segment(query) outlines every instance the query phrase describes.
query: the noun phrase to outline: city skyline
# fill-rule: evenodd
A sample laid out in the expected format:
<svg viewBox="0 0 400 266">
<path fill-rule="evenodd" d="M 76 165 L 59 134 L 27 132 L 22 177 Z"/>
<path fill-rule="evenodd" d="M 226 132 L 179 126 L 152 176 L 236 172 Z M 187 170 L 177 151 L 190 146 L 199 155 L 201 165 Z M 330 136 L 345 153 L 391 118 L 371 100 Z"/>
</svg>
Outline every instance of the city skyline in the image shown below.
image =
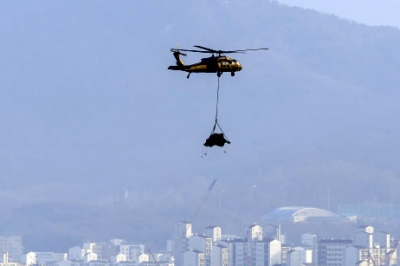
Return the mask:
<svg viewBox="0 0 400 266">
<path fill-rule="evenodd" d="M 199 228 L 216 223 L 230 232 L 237 232 L 241 226 L 253 223 L 276 208 L 291 206 L 310 206 L 338 213 L 364 214 L 363 221 L 370 223 L 366 214 L 371 213 L 388 223 L 378 227 L 392 229 L 394 235 L 400 234 L 394 224 L 400 212 L 400 172 L 399 107 L 400 29 L 386 26 L 370 26 L 334 15 L 266 0 L 243 1 L 239 0 L 169 1 L 114 1 L 84 2 L 39 0 L 32 2 L 0 1 L 0 55 L 0 173 L 2 180 L 0 191 L 0 235 L 21 235 L 27 248 L 63 250 L 85 239 L 109 239 L 122 236 L 142 242 L 153 238 L 157 247 L 162 239 L 169 239 L 173 225 L 181 219 L 191 219 L 213 180 L 219 180 L 197 214 L 196 224 Z M 191 49 L 195 45 L 226 51 L 267 46 L 267 51 L 233 55 L 242 65 L 241 72 L 233 77 L 226 73 L 218 79 L 216 73 L 192 74 L 188 80 L 182 73 L 169 71 L 167 67 L 176 63 L 171 48 Z M 218 101 L 218 122 L 231 143 L 228 150 L 211 147 L 204 156 L 204 143 L 214 126 L 217 97 Z M 317 226 L 322 235 L 346 234 L 352 229 Z M 344 11 L 363 12 L 356 1 L 343 6 Z M 193 53 L 184 58 L 186 62 L 200 62 L 205 55 Z M 379 8 L 364 7 L 377 12 L 389 2 L 381 1 Z"/>
</svg>

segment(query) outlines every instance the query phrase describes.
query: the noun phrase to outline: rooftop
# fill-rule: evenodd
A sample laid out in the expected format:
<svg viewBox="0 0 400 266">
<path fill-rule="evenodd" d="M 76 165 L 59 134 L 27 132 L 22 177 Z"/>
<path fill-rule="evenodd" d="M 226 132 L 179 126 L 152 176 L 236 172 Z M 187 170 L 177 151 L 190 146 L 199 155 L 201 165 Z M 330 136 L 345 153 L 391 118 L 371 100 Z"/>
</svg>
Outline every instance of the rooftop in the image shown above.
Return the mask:
<svg viewBox="0 0 400 266">
<path fill-rule="evenodd" d="M 278 208 L 272 211 L 266 215 L 261 218 L 264 220 L 284 220 L 296 222 L 300 222 L 309 219 L 339 218 L 342 217 L 337 214 L 330 211 L 318 208 L 310 207 L 305 207 L 294 206 L 290 207 L 284 207 Z"/>
</svg>

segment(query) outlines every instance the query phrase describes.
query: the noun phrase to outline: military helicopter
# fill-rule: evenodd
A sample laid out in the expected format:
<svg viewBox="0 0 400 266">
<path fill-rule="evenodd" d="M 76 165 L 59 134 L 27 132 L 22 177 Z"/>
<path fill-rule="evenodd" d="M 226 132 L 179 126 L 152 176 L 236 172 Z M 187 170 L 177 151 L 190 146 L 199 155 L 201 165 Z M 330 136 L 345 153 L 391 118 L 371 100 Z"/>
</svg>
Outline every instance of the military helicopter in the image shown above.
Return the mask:
<svg viewBox="0 0 400 266">
<path fill-rule="evenodd" d="M 219 78 L 223 72 L 230 72 L 231 76 L 235 76 L 235 72 L 242 70 L 242 65 L 236 60 L 229 57 L 223 55 L 223 54 L 234 53 L 243 53 L 249 51 L 268 50 L 268 48 L 245 49 L 241 50 L 232 50 L 230 51 L 216 50 L 201 46 L 195 45 L 194 47 L 198 48 L 203 50 L 181 49 L 171 49 L 176 60 L 176 66 L 169 66 L 168 69 L 173 70 L 178 70 L 188 72 L 187 78 L 189 78 L 191 73 L 216 73 Z M 180 51 L 186 52 L 211 53 L 213 56 L 201 59 L 201 62 L 189 65 L 185 65 L 179 55 L 186 56 L 186 54 Z M 217 53 L 217 56 L 213 55 Z"/>
</svg>

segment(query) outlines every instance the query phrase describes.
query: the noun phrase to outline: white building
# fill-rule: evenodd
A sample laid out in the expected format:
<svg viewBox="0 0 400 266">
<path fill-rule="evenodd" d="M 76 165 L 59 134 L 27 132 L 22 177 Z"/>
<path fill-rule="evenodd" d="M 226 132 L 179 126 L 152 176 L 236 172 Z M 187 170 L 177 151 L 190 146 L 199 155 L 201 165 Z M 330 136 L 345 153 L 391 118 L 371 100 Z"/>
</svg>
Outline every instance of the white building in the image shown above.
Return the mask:
<svg viewBox="0 0 400 266">
<path fill-rule="evenodd" d="M 357 264 L 363 261 L 368 262 L 368 249 L 358 246 L 349 246 L 344 249 L 343 256 L 343 261 L 342 265 L 359 265 Z"/>
<path fill-rule="evenodd" d="M 121 244 L 120 247 L 119 252 L 124 255 L 126 256 L 126 260 L 136 262 L 138 257 L 139 256 L 143 254 L 144 254 L 144 245 L 142 244 Z"/>
<path fill-rule="evenodd" d="M 357 265 L 362 262 L 365 262 L 366 264 L 378 266 L 395 265 L 397 260 L 396 255 L 391 253 L 386 252 L 386 249 L 382 249 L 377 246 L 370 249 L 358 246 L 347 247 L 344 251 L 343 260 L 343 265 L 347 266 L 348 265 Z"/>
<path fill-rule="evenodd" d="M 265 258 L 266 260 L 265 252 L 267 243 L 259 241 L 253 241 L 248 243 L 250 248 L 250 252 L 248 252 L 249 257 L 248 260 L 249 264 L 251 261 L 251 265 L 254 266 L 264 266 L 265 264 Z"/>
<path fill-rule="evenodd" d="M 111 256 L 111 262 L 114 264 L 116 264 L 120 262 L 127 261 L 127 259 L 125 255 L 120 253 L 119 254 Z"/>
<path fill-rule="evenodd" d="M 120 253 L 120 245 L 116 245 L 113 243 L 119 243 L 119 240 L 114 239 L 113 241 L 106 243 L 100 242 L 96 242 L 94 246 L 93 245 L 91 251 L 97 254 L 98 258 L 98 260 L 106 260 L 110 261 L 111 260 L 111 256 L 113 256 L 119 253 Z"/>
<path fill-rule="evenodd" d="M 371 226 L 361 226 L 357 228 L 359 229 L 358 230 L 354 235 L 354 239 L 353 244 L 356 246 L 361 246 L 367 248 L 372 248 L 373 246 L 373 238 L 374 228 Z"/>
<path fill-rule="evenodd" d="M 281 248 L 281 242 L 277 240 L 270 240 L 272 241 L 267 241 L 265 247 L 265 257 L 266 263 L 265 265 L 271 266 L 277 264 L 281 264 L 282 253 Z"/>
<path fill-rule="evenodd" d="M 0 262 L 0 266 L 21 266 L 23 265 L 18 262 L 10 262 L 8 259 L 8 253 L 6 253 L 1 256 L 0 257 L 1 258 Z"/>
<path fill-rule="evenodd" d="M 315 234 L 306 233 L 301 235 L 301 244 L 308 247 L 312 247 L 316 246 L 317 243 L 316 236 Z"/>
<path fill-rule="evenodd" d="M 73 247 L 69 248 L 68 253 L 68 259 L 71 260 L 83 260 L 84 254 L 86 253 L 84 249 L 78 246 Z"/>
<path fill-rule="evenodd" d="M 354 235 L 354 245 L 348 247 L 344 250 L 343 257 L 343 265 L 354 265 L 362 263 L 366 263 L 370 265 L 380 266 L 391 265 L 397 265 L 397 251 L 395 248 L 391 248 L 390 243 L 390 234 L 383 232 L 375 232 L 373 226 L 360 226 L 357 231 Z"/>
<path fill-rule="evenodd" d="M 237 240 L 231 243 L 233 244 L 231 245 L 232 249 L 230 261 L 232 264 L 229 265 L 234 265 L 238 266 L 243 265 L 241 266 L 248 265 L 248 243 L 244 241 Z"/>
<path fill-rule="evenodd" d="M 22 257 L 22 263 L 27 266 L 32 265 L 54 265 L 57 263 L 68 260 L 67 259 L 67 253 L 63 253 L 45 252 L 28 252 L 30 253 L 23 254 Z"/>
<path fill-rule="evenodd" d="M 287 262 L 286 265 L 289 266 L 301 266 L 302 264 L 302 256 L 301 251 L 295 249 L 291 249 L 287 254 L 286 258 Z"/>
<path fill-rule="evenodd" d="M 286 244 L 281 243 L 281 264 L 285 265 L 287 262 L 287 253 L 290 252 L 291 248 L 289 245 L 284 245 Z"/>
<path fill-rule="evenodd" d="M 1 255 L 3 256 L 0 257 L 1 259 L 0 263 L 7 264 L 9 262 L 8 257 L 8 252 L 5 253 Z"/>
<path fill-rule="evenodd" d="M 188 249 L 188 238 L 192 236 L 192 224 L 186 221 L 182 221 L 175 224 L 174 233 L 174 254 L 173 252 L 175 266 L 183 266 L 183 255 Z"/>
<path fill-rule="evenodd" d="M 199 251 L 195 250 L 190 250 L 183 253 L 183 262 L 182 266 L 205 266 L 205 254 Z"/>
<path fill-rule="evenodd" d="M 190 250 L 196 250 L 201 252 L 204 253 L 205 259 L 205 266 L 210 266 L 211 264 L 211 255 L 213 242 L 211 237 L 208 237 L 204 235 L 194 235 L 188 238 L 188 246 Z"/>
<path fill-rule="evenodd" d="M 342 265 L 343 259 L 343 252 L 346 247 L 351 246 L 353 241 L 350 239 L 323 239 L 319 241 L 318 242 L 318 260 L 317 262 L 318 266 L 337 266 Z"/>
<path fill-rule="evenodd" d="M 85 251 L 85 253 L 94 252 L 94 248 L 96 245 L 96 243 L 92 242 L 87 242 L 83 243 L 83 248 Z"/>
<path fill-rule="evenodd" d="M 247 240 L 252 241 L 262 241 L 263 239 L 263 229 L 261 226 L 254 224 L 255 225 L 251 225 L 245 228 L 244 234 L 244 238 Z"/>
<path fill-rule="evenodd" d="M 90 253 L 85 253 L 83 259 L 84 262 L 87 263 L 91 261 L 97 260 L 97 254 L 92 252 L 88 252 Z"/>
<path fill-rule="evenodd" d="M 229 265 L 229 266 L 234 265 L 235 258 L 237 254 L 237 248 L 235 243 L 237 242 L 241 243 L 245 242 L 241 239 L 227 239 L 225 240 L 217 241 L 214 245 L 212 251 L 212 259 L 211 263 L 215 266 L 221 266 L 218 263 L 223 261 L 223 252 L 227 257 L 227 261 L 222 263 Z M 217 254 L 215 258 L 214 260 L 214 254 Z M 215 262 L 212 261 L 215 260 Z"/>
<path fill-rule="evenodd" d="M 249 265 L 256 266 L 268 266 L 282 263 L 282 253 L 281 244 L 278 240 L 258 241 L 259 240 L 251 241 L 245 241 L 241 239 L 235 239 L 231 240 L 225 240 L 219 241 L 213 246 L 212 257 L 211 261 L 213 266 L 221 265 L 234 266 L 245 266 Z"/>
<path fill-rule="evenodd" d="M 229 249 L 228 247 L 220 244 L 217 244 L 213 246 L 211 256 L 211 266 L 229 266 L 229 260 L 230 256 Z"/>
<path fill-rule="evenodd" d="M 140 264 L 141 263 L 145 262 L 149 262 L 150 261 L 150 257 L 149 254 L 141 254 L 137 256 L 136 261 L 136 262 Z"/>
<path fill-rule="evenodd" d="M 308 263 L 306 264 L 310 264 L 313 263 L 314 259 L 314 254 L 313 250 L 307 249 L 303 250 L 305 251 L 303 259 L 303 262 Z"/>
<path fill-rule="evenodd" d="M 290 266 L 299 266 L 305 264 L 311 264 L 312 262 L 312 251 L 313 250 L 302 247 L 293 247 L 287 254 L 287 265 Z"/>
<path fill-rule="evenodd" d="M 29 252 L 27 253 L 22 255 L 22 264 L 27 265 L 33 265 L 37 263 L 36 256 L 37 255 L 33 252 Z"/>
<path fill-rule="evenodd" d="M 22 258 L 23 250 L 22 241 L 22 237 L 20 236 L 0 236 L 0 254 L 4 254 L 8 253 L 8 259 L 9 261 L 20 262 Z"/>
<path fill-rule="evenodd" d="M 63 253 L 45 252 L 31 252 L 29 253 L 34 253 L 36 258 L 36 263 L 42 265 L 63 261 L 67 260 L 67 253 Z"/>
<path fill-rule="evenodd" d="M 317 261 L 317 247 L 318 249 L 317 240 L 317 236 L 314 234 L 307 233 L 301 235 L 301 242 L 304 247 L 308 250 L 310 249 L 312 252 L 312 258 L 310 263 L 316 263 Z"/>
<path fill-rule="evenodd" d="M 211 237 L 213 242 L 214 242 L 218 241 L 222 239 L 222 232 L 221 227 L 215 226 L 208 226 L 206 229 L 206 236 Z"/>
</svg>

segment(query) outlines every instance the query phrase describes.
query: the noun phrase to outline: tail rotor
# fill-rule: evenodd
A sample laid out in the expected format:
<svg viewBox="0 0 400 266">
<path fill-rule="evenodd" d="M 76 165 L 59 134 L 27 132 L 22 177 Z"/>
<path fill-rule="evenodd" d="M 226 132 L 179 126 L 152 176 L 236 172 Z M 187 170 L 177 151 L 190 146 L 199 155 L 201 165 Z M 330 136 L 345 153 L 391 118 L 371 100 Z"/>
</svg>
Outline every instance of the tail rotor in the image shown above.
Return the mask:
<svg viewBox="0 0 400 266">
<path fill-rule="evenodd" d="M 184 66 L 184 63 L 180 57 L 180 55 L 185 56 L 187 56 L 187 54 L 181 52 L 177 49 L 171 49 L 171 53 L 172 51 L 174 56 L 175 57 L 177 66 Z"/>
</svg>

